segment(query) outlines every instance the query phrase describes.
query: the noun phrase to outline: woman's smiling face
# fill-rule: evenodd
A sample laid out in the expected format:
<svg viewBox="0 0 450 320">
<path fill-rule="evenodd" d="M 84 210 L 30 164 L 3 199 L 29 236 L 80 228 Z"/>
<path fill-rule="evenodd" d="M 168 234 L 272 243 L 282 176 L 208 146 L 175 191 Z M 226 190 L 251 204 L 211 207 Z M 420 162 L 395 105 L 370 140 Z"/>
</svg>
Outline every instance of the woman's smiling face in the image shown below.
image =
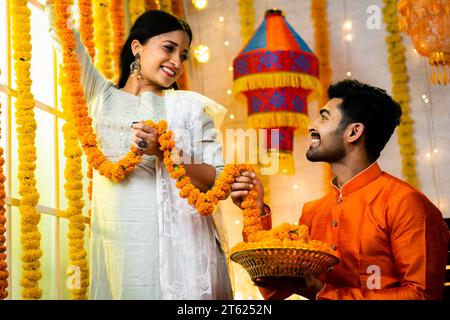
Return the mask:
<svg viewBox="0 0 450 320">
<path fill-rule="evenodd" d="M 140 59 L 141 71 L 142 78 L 146 85 L 151 85 L 164 88 L 167 88 L 177 81 L 177 80 L 184 71 L 184 67 L 183 62 L 187 59 L 190 40 L 188 35 L 185 31 L 178 30 L 166 33 L 151 37 L 143 46 L 135 39 L 131 45 L 133 50 L 133 54 L 140 53 Z"/>
</svg>

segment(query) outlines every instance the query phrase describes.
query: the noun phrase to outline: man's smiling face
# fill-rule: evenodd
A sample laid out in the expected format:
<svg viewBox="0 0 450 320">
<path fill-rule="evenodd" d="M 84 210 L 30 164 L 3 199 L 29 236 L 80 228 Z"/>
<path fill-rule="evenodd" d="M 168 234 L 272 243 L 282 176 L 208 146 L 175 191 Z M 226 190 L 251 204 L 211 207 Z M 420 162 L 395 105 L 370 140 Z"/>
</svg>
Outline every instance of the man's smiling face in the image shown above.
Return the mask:
<svg viewBox="0 0 450 320">
<path fill-rule="evenodd" d="M 312 124 L 309 129 L 312 141 L 306 154 L 306 156 L 309 161 L 316 162 L 321 161 L 330 163 L 339 161 L 341 159 L 347 154 L 344 146 L 343 135 L 345 128 L 341 128 L 340 125 L 342 117 L 342 113 L 339 107 L 343 100 L 339 98 L 330 99 L 325 106 L 320 109 L 319 116 Z"/>
</svg>

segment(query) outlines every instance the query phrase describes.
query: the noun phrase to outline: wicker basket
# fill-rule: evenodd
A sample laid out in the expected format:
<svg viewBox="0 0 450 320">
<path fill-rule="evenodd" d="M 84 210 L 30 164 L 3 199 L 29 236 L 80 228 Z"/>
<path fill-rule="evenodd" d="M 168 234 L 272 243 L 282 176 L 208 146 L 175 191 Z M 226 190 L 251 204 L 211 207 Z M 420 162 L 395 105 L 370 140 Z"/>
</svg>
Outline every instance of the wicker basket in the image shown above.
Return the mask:
<svg viewBox="0 0 450 320">
<path fill-rule="evenodd" d="M 249 274 L 252 280 L 261 277 L 303 277 L 303 271 L 301 267 L 302 262 L 306 262 L 310 264 L 311 272 L 316 278 L 333 266 L 339 263 L 339 260 L 336 256 L 320 251 L 296 248 L 263 248 L 240 251 L 231 255 L 231 260 L 240 264 Z"/>
</svg>

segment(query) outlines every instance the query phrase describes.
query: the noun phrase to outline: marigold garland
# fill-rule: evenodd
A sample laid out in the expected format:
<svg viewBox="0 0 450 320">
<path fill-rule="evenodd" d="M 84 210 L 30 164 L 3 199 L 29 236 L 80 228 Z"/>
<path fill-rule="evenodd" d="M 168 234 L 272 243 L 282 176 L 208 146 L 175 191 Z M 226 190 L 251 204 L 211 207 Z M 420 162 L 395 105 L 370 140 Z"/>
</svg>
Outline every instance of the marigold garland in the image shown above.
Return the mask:
<svg viewBox="0 0 450 320">
<path fill-rule="evenodd" d="M 6 221 L 5 198 L 6 196 L 4 183 L 6 179 L 3 169 L 4 162 L 3 154 L 4 150 L 0 146 L 0 301 L 8 297 L 8 290 L 7 292 L 8 284 L 8 280 L 9 274 L 7 268 L 6 242 L 6 236 L 5 238 L 6 228 Z M 0 104 L 0 116 L 1 114 L 1 102 Z M 1 130 L 0 132 L 0 141 L 1 139 Z"/>
<path fill-rule="evenodd" d="M 120 56 L 121 50 L 126 39 L 125 19 L 124 6 L 124 0 L 111 0 L 111 5 L 110 9 L 111 17 L 113 32 L 113 53 L 112 53 L 114 64 L 114 75 L 115 79 L 119 79 L 120 73 Z"/>
<path fill-rule="evenodd" d="M 96 137 L 91 126 L 92 121 L 87 115 L 86 102 L 80 82 L 80 66 L 75 52 L 76 44 L 72 30 L 66 29 L 67 16 L 63 13 L 67 12 L 67 7 L 72 4 L 72 0 L 60 0 L 55 5 L 55 26 L 58 36 L 61 40 L 63 52 L 63 71 L 70 75 L 67 79 L 67 88 L 70 93 L 72 101 L 72 109 L 77 135 L 87 156 L 88 162 L 101 174 L 116 182 L 123 180 L 127 174 L 134 170 L 135 166 L 141 161 L 142 152 L 133 146 L 127 155 L 116 163 L 110 163 L 98 148 Z M 231 189 L 231 182 L 244 171 L 253 169 L 250 165 L 227 165 L 222 174 L 217 178 L 214 187 L 206 193 L 202 193 L 193 186 L 182 164 L 175 164 L 172 159 L 172 150 L 175 145 L 173 138 L 173 132 L 167 129 L 167 124 L 164 120 L 155 125 L 151 120 L 145 122 L 156 128 L 159 135 L 158 141 L 164 154 L 164 163 L 171 177 L 177 180 L 176 186 L 180 189 L 180 196 L 187 199 L 189 203 L 195 207 L 200 214 L 205 215 L 211 214 L 218 201 L 226 198 Z M 243 231 L 249 234 L 263 229 L 259 216 L 259 210 L 256 205 L 257 192 L 251 190 L 243 204 L 245 222 Z"/>
<path fill-rule="evenodd" d="M 161 10 L 162 10 L 169 13 L 172 13 L 172 0 L 159 0 L 160 11 Z"/>
<path fill-rule="evenodd" d="M 64 187 L 68 206 L 65 212 L 65 216 L 69 221 L 67 234 L 68 238 L 69 254 L 70 265 L 78 267 L 81 275 L 80 280 L 80 288 L 71 288 L 72 299 L 77 300 L 87 300 L 87 292 L 89 284 L 89 275 L 88 264 L 86 258 L 87 254 L 84 247 L 84 235 L 85 225 L 82 210 L 84 206 L 83 195 L 83 185 L 82 181 L 83 177 L 82 170 L 82 151 L 79 146 L 75 127 L 73 124 L 73 115 L 70 109 L 71 100 L 66 85 L 65 77 L 62 73 L 60 77 L 61 93 L 61 103 L 66 121 L 62 128 L 64 137 L 64 153 L 66 159 L 64 175 L 66 180 Z"/>
<path fill-rule="evenodd" d="M 254 167 L 255 171 L 259 178 L 264 190 L 264 195 L 263 199 L 264 203 L 270 206 L 271 202 L 271 197 L 270 180 L 270 176 L 268 175 L 262 175 L 261 172 L 261 168 L 264 167 L 260 164 L 258 164 L 258 165 Z"/>
<path fill-rule="evenodd" d="M 328 99 L 327 94 L 327 90 L 332 80 L 332 70 L 330 60 L 329 24 L 327 18 L 327 0 L 313 0 L 311 3 L 311 14 L 314 30 L 314 51 L 318 58 L 319 62 L 319 71 L 320 75 L 319 78 L 321 86 L 320 106 L 325 105 Z M 323 182 L 325 191 L 329 191 L 331 187 L 330 181 L 334 177 L 329 164 L 324 164 L 324 169 L 325 173 Z"/>
<path fill-rule="evenodd" d="M 159 136 L 158 141 L 160 145 L 160 149 L 163 153 L 164 157 L 163 162 L 169 174 L 176 182 L 176 186 L 179 190 L 180 197 L 187 199 L 188 203 L 196 208 L 200 215 L 209 215 L 213 213 L 215 207 L 220 200 L 224 200 L 228 195 L 231 190 L 231 185 L 234 181 L 236 177 L 240 176 L 243 171 L 253 171 L 252 165 L 226 165 L 223 171 L 216 180 L 214 186 L 205 193 L 200 192 L 191 182 L 190 178 L 186 174 L 184 166 L 173 159 L 173 149 L 175 145 L 173 131 L 167 129 L 167 122 L 162 120 L 156 124 L 150 120 L 146 120 L 146 124 L 153 127 L 157 130 Z M 248 235 L 263 229 L 260 217 L 260 211 L 257 207 L 256 201 L 257 197 L 257 190 L 251 190 L 244 200 L 242 204 L 244 220 L 244 228 L 243 232 Z"/>
<path fill-rule="evenodd" d="M 38 283 L 41 278 L 40 263 L 39 259 L 43 255 L 39 245 L 41 237 L 38 227 L 41 215 L 37 212 L 36 207 L 39 197 L 36 187 L 36 182 L 34 173 L 36 157 L 35 138 L 36 122 L 34 118 L 34 110 L 35 102 L 31 90 L 30 66 L 31 56 L 31 49 L 30 20 L 31 12 L 27 5 L 27 0 L 11 1 L 12 25 L 12 34 L 15 64 L 14 69 L 16 73 L 17 98 L 15 102 L 18 145 L 18 172 L 20 201 L 19 208 L 21 216 L 21 227 L 22 263 L 23 271 L 20 283 L 23 288 L 21 296 L 25 299 L 41 299 L 42 291 Z"/>
<path fill-rule="evenodd" d="M 397 1 L 393 0 L 383 0 L 384 4 L 383 11 L 383 15 L 387 32 L 386 41 L 388 48 L 388 62 L 392 80 L 392 94 L 394 99 L 401 105 L 402 113 L 401 122 L 397 130 L 397 136 L 400 147 L 400 151 L 402 158 L 402 172 L 406 181 L 418 189 L 420 185 L 416 170 L 416 162 L 415 158 L 416 150 L 413 134 L 414 129 L 413 126 L 414 122 L 410 115 L 409 108 L 410 97 L 409 92 L 407 68 L 405 61 L 405 48 L 402 42 L 402 37 L 399 31 L 398 17 L 397 12 Z"/>
<path fill-rule="evenodd" d="M 145 8 L 147 11 L 152 10 L 160 9 L 160 5 L 158 0 L 145 0 Z"/>
<path fill-rule="evenodd" d="M 240 22 L 241 26 L 240 31 L 241 37 L 244 44 L 249 41 L 254 32 L 255 26 L 255 17 L 254 4 L 253 0 L 249 1 L 250 0 L 239 0 L 239 4 Z M 270 198 L 269 177 L 261 174 L 260 179 L 262 184 L 263 184 L 265 192 L 264 195 L 264 203 L 270 203 Z M 256 169 L 260 172 L 260 165 Z"/>
<path fill-rule="evenodd" d="M 158 141 L 164 156 L 163 161 L 166 168 L 171 177 L 177 181 L 176 186 L 180 191 L 179 193 L 182 198 L 188 199 L 188 203 L 196 208 L 201 215 L 210 215 L 214 210 L 214 206 L 221 200 L 225 199 L 231 190 L 231 185 L 236 177 L 246 170 L 251 170 L 251 166 L 247 165 L 227 165 L 221 175 L 217 178 L 213 187 L 205 193 L 200 192 L 191 182 L 190 178 L 186 175 L 186 171 L 182 163 L 174 163 L 173 150 L 175 144 L 173 131 L 167 129 L 167 122 L 162 120 L 156 124 L 150 120 L 146 120 L 146 124 L 155 128 L 158 132 L 159 137 Z M 255 209 L 256 204 L 251 203 Z"/>
<path fill-rule="evenodd" d="M 313 0 L 311 3 L 311 14 L 314 30 L 314 51 L 318 58 L 319 62 L 320 82 L 322 89 L 322 93 L 320 101 L 320 105 L 323 105 L 327 102 L 328 98 L 326 94 L 328 88 L 332 80 L 332 70 L 330 60 L 330 51 L 329 28 L 327 17 L 327 0 Z"/>
<path fill-rule="evenodd" d="M 116 182 L 123 180 L 127 174 L 134 170 L 135 166 L 142 160 L 142 152 L 133 146 L 127 155 L 116 163 L 109 162 L 106 157 L 100 150 L 97 143 L 97 138 L 91 126 L 92 120 L 88 115 L 86 101 L 81 83 L 81 72 L 79 62 L 75 50 L 77 46 L 73 31 L 66 28 L 68 18 L 65 13 L 67 9 L 73 2 L 73 0 L 60 0 L 55 3 L 55 28 L 59 38 L 60 38 L 63 52 L 63 72 L 70 75 L 67 79 L 67 87 L 70 93 L 72 100 L 72 111 L 74 115 L 74 121 L 78 138 L 87 157 L 88 163 L 102 175 Z"/>
<path fill-rule="evenodd" d="M 180 18 L 184 19 L 184 15 L 183 4 L 181 0 L 172 0 L 171 3 L 171 13 Z"/>
<path fill-rule="evenodd" d="M 250 39 L 254 32 L 255 19 L 254 2 L 253 0 L 239 0 L 239 11 L 241 19 L 241 26 L 240 33 L 244 44 L 246 44 Z"/>
<path fill-rule="evenodd" d="M 80 19 L 80 33 L 82 41 L 88 52 L 91 58 L 92 62 L 95 62 L 95 54 L 96 52 L 94 40 L 94 21 L 92 7 L 92 0 L 79 0 L 78 7 L 79 5 Z M 92 185 L 92 179 L 88 177 L 88 182 L 90 188 Z M 116 39 L 115 38 L 114 44 L 116 43 Z M 112 17 L 114 18 L 113 12 Z M 114 2 L 115 0 L 111 0 Z"/>
<path fill-rule="evenodd" d="M 97 55 L 96 66 L 106 79 L 113 80 L 114 76 L 113 61 L 113 47 L 112 26 L 110 12 L 110 0 L 94 0 L 94 25 L 95 43 L 97 50 Z"/>
<path fill-rule="evenodd" d="M 132 26 L 136 20 L 141 14 L 145 12 L 145 4 L 144 0 L 129 0 L 129 5 L 130 21 Z"/>
<path fill-rule="evenodd" d="M 262 230 L 250 235 L 247 242 L 241 242 L 235 245 L 231 250 L 231 254 L 236 252 L 254 249 L 269 248 L 295 248 L 320 251 L 335 255 L 335 252 L 324 242 L 317 240 L 312 240 L 309 235 L 309 228 L 305 225 L 293 225 L 286 223 L 284 223 L 270 230 Z"/>
<path fill-rule="evenodd" d="M 80 16 L 80 33 L 82 41 L 88 52 L 91 57 L 92 61 L 95 61 L 95 56 L 96 50 L 95 52 L 94 33 L 94 22 L 92 8 L 92 0 L 79 0 L 78 4 Z"/>
</svg>

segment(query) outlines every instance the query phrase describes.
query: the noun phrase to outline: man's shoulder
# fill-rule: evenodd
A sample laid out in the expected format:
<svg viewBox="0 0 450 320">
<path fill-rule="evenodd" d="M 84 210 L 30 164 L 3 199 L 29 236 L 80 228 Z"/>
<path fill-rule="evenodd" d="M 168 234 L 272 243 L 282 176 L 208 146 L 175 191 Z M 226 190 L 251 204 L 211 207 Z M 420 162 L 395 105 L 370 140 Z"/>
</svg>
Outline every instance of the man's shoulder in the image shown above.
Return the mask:
<svg viewBox="0 0 450 320">
<path fill-rule="evenodd" d="M 325 206 L 329 206 L 331 204 L 330 203 L 335 195 L 333 191 L 330 191 L 320 198 L 307 202 L 304 205 L 304 211 L 314 210 Z"/>
<path fill-rule="evenodd" d="M 390 193 L 395 194 L 396 198 L 398 198 L 401 196 L 410 196 L 425 197 L 425 195 L 413 186 L 407 182 L 401 179 L 396 177 L 389 173 L 383 171 L 380 177 L 381 182 L 384 189 Z"/>
<path fill-rule="evenodd" d="M 428 212 L 438 212 L 441 214 L 439 210 L 426 195 L 407 182 L 396 177 L 388 173 L 383 172 L 382 176 L 385 193 L 384 197 L 389 206 L 394 206 L 402 205 L 407 203 L 411 206 L 422 207 Z"/>
</svg>

